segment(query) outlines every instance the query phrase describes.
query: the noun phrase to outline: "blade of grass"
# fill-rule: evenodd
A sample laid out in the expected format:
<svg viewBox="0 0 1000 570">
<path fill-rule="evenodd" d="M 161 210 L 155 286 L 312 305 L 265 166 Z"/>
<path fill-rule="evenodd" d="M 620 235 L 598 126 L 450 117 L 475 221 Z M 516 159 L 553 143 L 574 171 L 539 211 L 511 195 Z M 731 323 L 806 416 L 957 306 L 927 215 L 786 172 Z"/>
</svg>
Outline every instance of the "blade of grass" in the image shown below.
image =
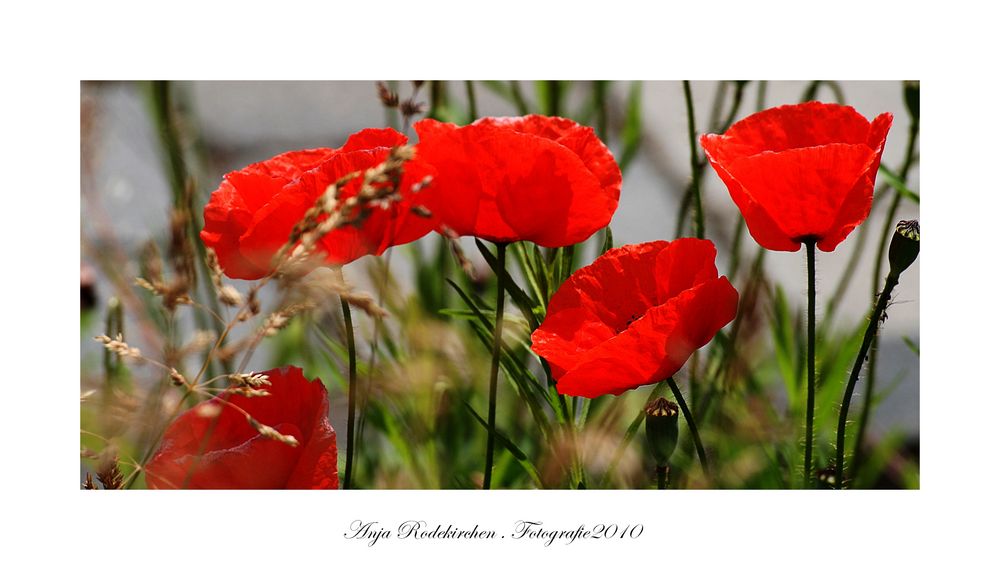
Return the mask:
<svg viewBox="0 0 1000 570">
<path fill-rule="evenodd" d="M 506 448 L 517 462 L 531 478 L 538 488 L 544 488 L 541 479 L 536 467 L 530 461 L 527 455 L 502 432 L 498 429 L 494 429 L 494 434 L 496 441 Z M 488 423 L 482 418 L 468 402 L 463 402 L 466 408 L 469 412 L 480 424 L 485 429 L 489 432 L 490 430 Z"/>
</svg>

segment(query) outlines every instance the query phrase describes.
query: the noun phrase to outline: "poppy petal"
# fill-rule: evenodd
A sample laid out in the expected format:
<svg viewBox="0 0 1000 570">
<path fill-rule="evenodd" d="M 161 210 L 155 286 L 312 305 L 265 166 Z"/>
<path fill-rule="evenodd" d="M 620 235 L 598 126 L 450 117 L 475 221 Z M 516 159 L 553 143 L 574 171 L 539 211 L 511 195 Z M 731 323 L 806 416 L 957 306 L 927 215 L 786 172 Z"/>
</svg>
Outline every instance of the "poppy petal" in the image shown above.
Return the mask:
<svg viewBox="0 0 1000 570">
<path fill-rule="evenodd" d="M 805 238 L 814 238 L 821 250 L 832 251 L 852 230 L 863 222 L 870 213 L 873 185 L 892 118 L 891 114 L 882 114 L 870 123 L 852 107 L 814 102 L 771 108 L 752 115 L 735 124 L 722 135 L 704 135 L 701 143 L 710 162 L 726 186 L 745 219 L 750 233 L 762 247 L 773 250 L 796 251 Z"/>
<path fill-rule="evenodd" d="M 463 127 L 443 124 L 429 118 L 414 125 L 420 137 L 417 153 L 438 171 L 438 200 L 430 207 L 440 218 L 442 224 L 459 235 L 471 235 L 497 242 L 530 241 L 546 247 L 558 247 L 580 242 L 608 223 L 617 207 L 620 190 L 620 172 L 611 154 L 590 129 L 563 118 L 534 116 L 517 118 L 485 118 Z"/>
<path fill-rule="evenodd" d="M 383 128 L 381 129 L 369 128 L 360 131 L 349 136 L 342 147 L 337 150 L 341 153 L 346 153 L 360 151 L 369 151 L 373 149 L 383 148 L 386 149 L 407 144 L 408 140 L 405 135 L 391 128 Z M 315 166 L 319 166 L 318 162 Z"/>
<path fill-rule="evenodd" d="M 875 153 L 866 145 L 831 144 L 820 146 L 789 150 L 778 153 L 767 152 L 734 161 L 727 170 L 769 215 L 784 234 L 796 242 L 808 237 L 819 238 L 830 228 L 849 193 L 865 174 L 875 158 Z"/>
<path fill-rule="evenodd" d="M 725 277 L 704 283 L 673 298 L 665 304 L 651 309 L 625 331 L 590 351 L 557 381 L 557 391 L 562 395 L 593 397 L 605 394 L 619 395 L 625 391 L 643 385 L 659 382 L 676 373 L 697 349 L 708 343 L 716 332 L 735 317 L 738 294 Z"/>
<path fill-rule="evenodd" d="M 655 281 L 658 293 L 658 302 L 662 303 L 695 286 L 718 277 L 718 271 L 715 265 L 717 252 L 715 246 L 711 241 L 691 238 L 682 238 L 673 241 L 657 254 L 655 262 Z"/>
<path fill-rule="evenodd" d="M 608 251 L 588 266 L 577 271 L 557 290 L 549 304 L 545 321 L 531 334 L 532 350 L 549 363 L 560 393 L 590 397 L 606 394 L 618 394 L 641 385 L 661 381 L 678 370 L 696 349 L 710 341 L 713 335 L 735 317 L 738 295 L 726 279 L 717 277 L 715 246 L 706 240 L 686 238 L 669 242 L 659 241 L 620 247 Z"/>
<path fill-rule="evenodd" d="M 791 239 L 778 225 L 767 211 L 752 197 L 738 180 L 732 176 L 725 165 L 716 158 L 722 152 L 723 138 L 718 135 L 703 135 L 701 143 L 710 162 L 727 188 L 731 197 L 743 215 L 747 225 L 747 229 L 758 244 L 767 249 L 778 251 L 796 251 L 801 248 L 801 244 Z"/>
<path fill-rule="evenodd" d="M 222 184 L 213 194 L 205 211 L 206 227 L 201 235 L 207 246 L 214 250 L 226 274 L 232 278 L 257 279 L 269 274 L 276 253 L 288 242 L 293 229 L 329 186 L 348 174 L 373 168 L 385 160 L 391 148 L 406 144 L 408 138 L 393 129 L 365 129 L 350 136 L 341 148 L 289 152 L 226 175 Z M 435 171 L 417 157 L 403 166 L 398 199 L 366 205 L 358 214 L 357 223 L 336 228 L 324 237 L 317 248 L 327 263 L 344 264 L 368 254 L 379 255 L 392 246 L 411 242 L 440 226 L 436 218 L 414 214 L 413 209 L 426 204 L 434 190 L 433 182 L 425 188 L 421 181 L 434 178 Z M 345 200 L 356 195 L 362 184 L 361 178 L 349 182 L 338 192 L 338 199 Z"/>
<path fill-rule="evenodd" d="M 849 235 L 851 231 L 863 222 L 869 215 L 873 198 L 873 188 L 881 157 L 892 120 L 892 114 L 884 113 L 873 120 L 867 143 L 870 148 L 875 152 L 875 156 L 864 177 L 860 178 L 855 186 L 845 198 L 841 207 L 829 229 L 822 234 L 823 238 L 818 242 L 817 247 L 823 251 L 830 252 Z"/>
<path fill-rule="evenodd" d="M 308 381 L 297 367 L 285 367 L 264 372 L 271 384 L 265 388 L 271 395 L 250 398 L 234 393 L 229 393 L 198 405 L 178 417 L 167 429 L 159 447 L 146 468 L 147 485 L 151 488 L 245 489 L 258 488 L 336 488 L 338 483 L 336 464 L 336 439 L 327 417 L 328 405 L 326 389 L 320 381 Z M 247 421 L 244 412 L 261 424 L 272 427 L 281 434 L 294 437 L 299 444 L 295 446 L 263 436 Z M 213 408 L 215 413 L 203 413 Z"/>
<path fill-rule="evenodd" d="M 849 106 L 812 101 L 802 104 L 780 106 L 756 113 L 732 125 L 725 135 L 725 144 L 717 159 L 724 164 L 768 151 L 775 152 L 837 143 L 848 144 L 866 144 L 869 132 L 869 123 L 865 117 Z"/>
</svg>

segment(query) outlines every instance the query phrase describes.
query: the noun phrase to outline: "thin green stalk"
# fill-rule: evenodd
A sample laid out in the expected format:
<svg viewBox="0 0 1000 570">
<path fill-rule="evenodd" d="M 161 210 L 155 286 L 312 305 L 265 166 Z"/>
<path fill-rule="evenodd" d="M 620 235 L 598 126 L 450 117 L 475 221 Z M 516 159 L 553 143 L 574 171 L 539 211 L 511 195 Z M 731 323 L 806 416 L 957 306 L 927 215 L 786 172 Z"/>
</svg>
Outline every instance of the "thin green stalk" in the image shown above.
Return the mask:
<svg viewBox="0 0 1000 570">
<path fill-rule="evenodd" d="M 562 85 L 560 81 L 556 80 L 546 81 L 547 87 L 546 91 L 547 95 L 547 99 L 544 103 L 547 115 L 552 116 L 560 116 L 561 111 Z"/>
<path fill-rule="evenodd" d="M 732 361 L 736 354 L 735 350 L 739 337 L 744 318 L 754 305 L 759 287 L 763 281 L 761 277 L 764 257 L 767 250 L 763 248 L 758 248 L 758 252 L 752 265 L 744 286 L 744 291 L 739 300 L 739 308 L 729 334 L 724 340 L 722 357 L 718 360 L 714 371 L 708 378 L 709 389 L 700 405 L 700 409 L 696 407 L 699 412 L 696 417 L 705 420 L 708 416 L 714 399 L 719 393 L 719 384 L 725 382 L 725 375 L 729 368 L 733 366 Z M 735 281 L 734 273 L 730 273 L 730 279 Z"/>
<path fill-rule="evenodd" d="M 530 110 L 528 105 L 521 90 L 519 81 L 514 80 L 509 82 L 511 96 L 513 97 L 516 108 L 517 107 L 519 114 L 526 115 L 530 113 Z"/>
<path fill-rule="evenodd" d="M 867 240 L 870 225 L 862 224 L 855 238 L 855 243 L 845 268 L 838 280 L 833 292 L 829 297 L 824 313 L 823 321 L 820 326 L 820 331 L 826 332 L 832 323 L 852 277 L 856 274 L 857 266 Z M 879 204 L 880 199 L 884 194 L 880 195 L 876 194 L 873 201 L 873 208 Z"/>
<path fill-rule="evenodd" d="M 430 107 L 426 117 L 444 121 L 444 110 L 448 105 L 448 101 L 449 97 L 446 82 L 442 81 L 430 81 L 429 89 L 430 97 Z"/>
<path fill-rule="evenodd" d="M 201 273 L 207 271 L 206 248 L 199 236 L 200 230 L 194 204 L 194 182 L 185 159 L 175 108 L 172 85 L 170 81 L 152 81 L 150 88 L 150 99 L 153 117 L 165 157 L 165 163 L 173 199 L 173 208 L 186 214 L 185 232 L 188 238 L 194 245 L 201 268 Z M 194 296 L 201 284 L 206 300 L 206 305 L 216 314 L 221 314 L 221 308 L 213 287 L 208 279 L 198 279 L 198 268 L 193 266 L 191 292 Z M 205 316 L 200 310 L 193 314 L 199 329 L 213 328 L 217 336 L 221 336 L 224 328 L 222 324 Z M 218 368 L 218 362 L 209 362 L 213 375 L 222 372 Z M 231 366 L 231 362 L 226 360 L 221 363 L 222 370 L 228 370 Z"/>
<path fill-rule="evenodd" d="M 879 340 L 877 335 L 872 343 L 871 354 L 868 361 L 866 387 L 858 423 L 858 430 L 855 445 L 854 457 L 858 456 L 866 432 L 871 411 L 871 406 L 874 395 L 874 386 L 876 382 Z M 897 211 L 903 196 L 900 192 L 896 191 L 887 213 L 880 237 L 873 278 L 872 296 L 878 295 L 880 280 L 888 242 L 894 230 Z M 902 183 L 906 183 L 909 171 L 914 159 L 916 141 L 919 131 L 919 119 L 911 116 L 911 121 L 906 152 L 903 165 L 899 172 L 899 177 Z M 856 461 L 852 467 L 852 472 L 856 467 Z"/>
<path fill-rule="evenodd" d="M 689 188 L 684 194 L 679 208 L 675 226 L 674 239 L 677 239 L 683 236 L 685 228 L 684 223 L 686 218 L 686 214 L 690 206 L 693 195 Z"/>
<path fill-rule="evenodd" d="M 730 108 L 730 110 L 724 123 L 720 126 L 719 130 L 722 131 L 726 130 L 733 123 L 741 105 L 744 91 L 748 81 L 734 81 L 734 93 L 732 102 Z"/>
<path fill-rule="evenodd" d="M 672 392 L 681 410 L 692 436 L 702 469 L 707 477 L 711 477 L 705 452 L 694 418 L 690 411 L 682 394 L 673 377 L 668 377 L 666 381 Z"/>
<path fill-rule="evenodd" d="M 836 459 L 835 482 L 836 488 L 843 488 L 844 451 L 846 435 L 846 427 L 849 409 L 854 390 L 869 349 L 877 335 L 879 325 L 882 315 L 885 311 L 893 288 L 898 284 L 898 277 L 891 272 L 885 279 L 885 285 L 869 318 L 869 322 L 861 346 L 846 387 L 839 416 L 836 449 Z"/>
<path fill-rule="evenodd" d="M 816 343 L 815 335 L 816 317 L 815 304 L 816 298 L 815 253 L 816 239 L 810 238 L 805 241 L 807 257 L 808 285 L 808 309 L 807 368 L 808 374 L 807 391 L 806 436 L 804 458 L 804 487 L 808 489 L 811 485 L 812 471 L 812 458 L 814 431 L 816 376 L 815 347 Z"/>
<path fill-rule="evenodd" d="M 690 161 L 692 172 L 692 202 L 694 209 L 693 227 L 696 237 L 704 239 L 705 231 L 700 189 L 701 169 L 699 163 L 697 148 L 697 138 L 692 95 L 689 81 L 685 80 L 683 84 L 687 115 L 690 152 Z"/>
<path fill-rule="evenodd" d="M 468 122 L 471 123 L 475 121 L 478 117 L 476 98 L 473 81 L 466 80 L 465 83 L 466 92 L 468 103 Z"/>
<path fill-rule="evenodd" d="M 609 83 L 606 81 L 595 81 L 593 85 L 594 97 L 596 112 L 595 128 L 597 136 L 602 140 L 606 140 L 607 132 L 608 115 L 607 108 L 607 90 Z"/>
<path fill-rule="evenodd" d="M 357 387 L 357 373 L 356 350 L 354 331 L 350 306 L 348 302 L 342 298 L 341 304 L 345 326 L 348 355 L 349 380 L 348 389 L 347 449 L 347 454 L 343 485 L 343 489 L 350 489 L 352 480 L 353 464 L 355 441 L 355 422 Z"/>
<path fill-rule="evenodd" d="M 505 266 L 506 243 L 497 243 L 497 292 L 495 317 L 494 340 L 490 378 L 487 443 L 483 489 L 487 490 L 491 488 L 495 439 L 496 409 L 496 402 L 500 354 L 502 343 L 504 304 L 505 295 L 504 280 L 506 275 Z"/>
<path fill-rule="evenodd" d="M 656 467 L 657 481 L 657 489 L 662 490 L 667 489 L 668 480 L 669 472 L 669 467 L 665 465 Z"/>
<path fill-rule="evenodd" d="M 755 109 L 757 112 L 761 111 L 765 108 L 766 102 L 767 81 L 759 81 L 757 87 L 756 97 L 755 104 Z"/>
<path fill-rule="evenodd" d="M 367 364 L 367 380 L 360 395 L 360 417 L 358 422 L 357 437 L 360 441 L 364 439 L 364 431 L 366 426 L 367 412 L 375 378 L 375 368 L 379 347 L 379 340 L 384 331 L 383 319 L 376 315 L 373 319 L 373 333 L 369 345 L 369 356 Z M 387 292 L 389 273 L 393 253 L 396 248 L 390 248 L 382 258 L 376 258 L 376 266 L 381 267 L 382 271 L 377 293 L 377 306 L 383 306 Z"/>
<path fill-rule="evenodd" d="M 645 409 L 648 405 L 662 394 L 664 387 L 663 383 L 657 383 L 650 392 L 644 405 L 639 411 L 626 430 L 625 435 L 615 451 L 609 466 L 601 480 L 600 485 L 601 488 L 606 488 L 611 477 L 611 474 L 616 472 L 618 466 L 632 440 L 646 416 Z"/>
<path fill-rule="evenodd" d="M 730 248 L 731 257 L 729 266 L 726 274 L 731 281 L 735 281 L 739 270 L 742 257 L 740 250 L 741 250 L 744 232 L 744 227 L 745 223 L 742 215 L 737 215 L 737 220 L 733 235 L 733 239 Z"/>
</svg>

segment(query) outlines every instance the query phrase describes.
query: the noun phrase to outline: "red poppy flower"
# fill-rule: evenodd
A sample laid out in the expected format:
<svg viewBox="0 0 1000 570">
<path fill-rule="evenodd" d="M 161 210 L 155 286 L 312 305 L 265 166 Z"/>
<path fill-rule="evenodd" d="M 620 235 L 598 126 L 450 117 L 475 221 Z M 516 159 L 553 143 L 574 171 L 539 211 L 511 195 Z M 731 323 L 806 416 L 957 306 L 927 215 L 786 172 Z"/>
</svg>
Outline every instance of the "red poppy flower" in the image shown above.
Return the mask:
<svg viewBox="0 0 1000 570">
<path fill-rule="evenodd" d="M 429 206 L 443 224 L 459 235 L 471 235 L 497 242 L 530 241 L 546 247 L 556 247 L 579 243 L 609 223 L 618 203 L 622 178 L 613 156 L 591 129 L 564 118 L 532 115 L 518 118 L 485 118 L 463 127 L 428 119 L 417 122 L 414 127 L 420 138 L 418 149 L 420 156 L 434 166 L 438 173 L 435 203 Z"/>
<path fill-rule="evenodd" d="M 694 351 L 708 343 L 717 331 L 735 318 L 739 294 L 725 277 L 719 277 L 715 264 L 716 250 L 711 241 L 683 237 L 672 242 L 658 241 L 620 247 L 608 251 L 590 265 L 575 272 L 552 296 L 545 321 L 532 333 L 532 350 L 549 363 L 560 394 L 590 397 L 620 393 L 642 385 L 659 382 L 676 373 Z"/>
<path fill-rule="evenodd" d="M 227 394 L 197 405 L 180 416 L 169 426 L 156 453 L 146 467 L 146 480 L 149 488 L 238 489 L 337 489 L 338 484 L 336 435 L 327 418 L 328 408 L 327 391 L 320 380 L 308 381 L 299 368 L 288 366 L 263 372 L 272 385 L 264 387 L 271 395 L 250 397 L 234 394 Z M 220 402 L 221 397 L 248 413 L 258 422 L 296 439 L 296 446 L 264 436 L 252 426 L 241 412 Z"/>
<path fill-rule="evenodd" d="M 225 273 L 232 278 L 257 279 L 268 274 L 275 253 L 289 240 L 292 229 L 330 184 L 349 173 L 374 167 L 384 161 L 392 147 L 405 144 L 408 138 L 393 129 L 365 129 L 351 136 L 342 147 L 333 150 L 325 148 L 288 152 L 228 174 L 205 207 L 205 225 L 201 236 L 206 245 L 214 250 Z M 371 204 L 364 220 L 356 226 L 350 225 L 335 229 L 323 238 L 318 247 L 328 263 L 344 264 L 367 254 L 381 254 L 390 246 L 412 242 L 437 227 L 435 221 L 415 214 L 412 207 L 422 205 L 430 188 L 416 194 L 413 188 L 434 171 L 417 157 L 406 163 L 399 188 L 402 200 L 382 206 Z M 362 180 L 356 179 L 340 190 L 337 199 L 346 199 L 357 194 Z"/>
<path fill-rule="evenodd" d="M 723 135 L 702 135 L 701 143 L 710 162 L 725 184 L 744 217 L 751 234 L 762 247 L 773 250 L 797 251 L 805 239 L 816 239 L 819 250 L 832 251 L 856 227 L 866 219 L 871 209 L 874 182 L 892 117 L 888 112 L 880 115 L 870 122 L 850 106 L 809 102 L 801 104 L 777 107 L 754 114 L 736 123 Z"/>
</svg>

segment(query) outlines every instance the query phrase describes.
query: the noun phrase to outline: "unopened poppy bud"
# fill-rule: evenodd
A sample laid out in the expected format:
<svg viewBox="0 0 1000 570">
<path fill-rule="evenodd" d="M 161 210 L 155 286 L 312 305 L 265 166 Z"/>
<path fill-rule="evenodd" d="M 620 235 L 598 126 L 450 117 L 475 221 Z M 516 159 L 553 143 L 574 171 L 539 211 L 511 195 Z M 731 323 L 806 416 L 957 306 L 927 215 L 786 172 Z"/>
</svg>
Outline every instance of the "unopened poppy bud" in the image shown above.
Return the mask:
<svg viewBox="0 0 1000 570">
<path fill-rule="evenodd" d="M 920 87 L 919 81 L 904 81 L 903 84 L 905 104 L 911 117 L 915 121 L 919 121 L 919 109 Z"/>
<path fill-rule="evenodd" d="M 676 446 L 678 438 L 678 427 L 679 409 L 677 404 L 661 397 L 649 404 L 645 409 L 646 417 L 646 435 L 649 446 L 657 466 L 666 466 Z"/>
<path fill-rule="evenodd" d="M 919 252 L 919 224 L 917 220 L 905 220 L 897 223 L 896 229 L 889 246 L 890 273 L 897 277 L 915 261 Z"/>
</svg>

